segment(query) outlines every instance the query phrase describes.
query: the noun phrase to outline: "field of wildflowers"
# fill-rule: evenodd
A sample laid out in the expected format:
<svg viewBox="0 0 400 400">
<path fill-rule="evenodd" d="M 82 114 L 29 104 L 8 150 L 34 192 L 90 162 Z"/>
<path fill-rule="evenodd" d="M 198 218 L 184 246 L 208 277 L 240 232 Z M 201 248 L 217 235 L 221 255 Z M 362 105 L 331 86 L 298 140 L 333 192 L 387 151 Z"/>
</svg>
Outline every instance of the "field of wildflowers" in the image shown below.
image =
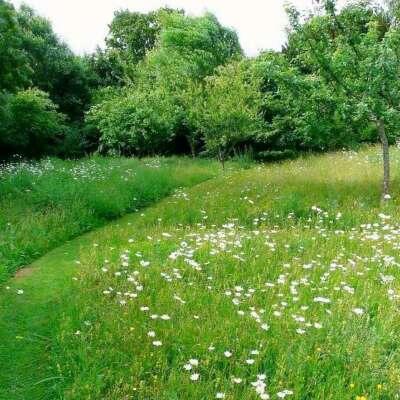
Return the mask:
<svg viewBox="0 0 400 400">
<path fill-rule="evenodd" d="M 383 207 L 380 202 L 380 161 L 377 148 L 357 152 L 345 152 L 287 162 L 280 165 L 260 166 L 244 171 L 232 171 L 189 189 L 181 189 L 156 205 L 89 234 L 49 254 L 33 265 L 38 269 L 27 278 L 12 281 L 1 293 L 0 304 L 7 319 L 0 324 L 0 339 L 5 361 L 0 377 L 0 398 L 23 399 L 148 399 L 161 400 L 184 399 L 333 399 L 338 400 L 395 399 L 399 397 L 400 371 L 399 265 L 400 232 L 398 174 L 395 168 L 393 197 Z M 33 307 L 46 317 L 46 322 L 30 324 Z M 394 150 L 393 168 L 400 163 L 400 151 Z M 12 316 L 17 306 L 21 313 L 18 318 Z"/>
<path fill-rule="evenodd" d="M 23 161 L 0 165 L 0 282 L 5 280 L 9 275 L 22 266 L 26 265 L 52 248 L 84 232 L 88 231 L 122 215 L 144 207 L 164 197 L 180 186 L 190 186 L 215 176 L 218 170 L 217 165 L 208 161 L 172 158 L 148 159 L 140 161 L 136 159 L 95 157 L 78 161 L 64 161 L 57 159 L 46 159 L 39 162 L 27 162 Z"/>
</svg>

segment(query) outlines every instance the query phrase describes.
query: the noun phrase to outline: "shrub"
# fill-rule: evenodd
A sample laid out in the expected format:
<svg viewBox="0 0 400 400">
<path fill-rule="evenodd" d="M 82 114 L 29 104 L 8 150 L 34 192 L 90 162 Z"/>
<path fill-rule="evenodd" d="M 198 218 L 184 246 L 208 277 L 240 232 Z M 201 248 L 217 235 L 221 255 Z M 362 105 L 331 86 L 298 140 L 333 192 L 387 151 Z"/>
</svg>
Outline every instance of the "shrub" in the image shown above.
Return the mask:
<svg viewBox="0 0 400 400">
<path fill-rule="evenodd" d="M 4 94 L 1 99 L 0 108 L 0 118 L 2 121 L 0 128 L 0 145 L 3 156 L 8 156 L 16 153 L 26 156 L 33 157 L 52 152 L 57 143 L 57 138 L 62 137 L 66 133 L 65 118 L 63 114 L 57 112 L 57 108 L 46 93 L 37 89 L 29 89 L 13 94 Z"/>
<path fill-rule="evenodd" d="M 204 97 L 199 104 L 197 95 L 192 103 L 186 104 L 187 114 L 190 123 L 204 134 L 204 138 L 206 149 L 210 154 L 216 154 L 222 165 L 237 145 L 246 141 L 260 129 L 262 122 L 259 110 L 261 103 L 259 88 L 259 81 L 254 71 L 249 64 L 244 61 L 234 61 L 226 65 L 219 67 L 214 75 L 206 78 L 204 89 Z"/>
<path fill-rule="evenodd" d="M 154 154 L 158 152 L 162 152 L 174 136 L 174 131 L 179 115 L 179 110 L 161 90 L 138 90 L 126 89 L 119 94 L 102 102 L 91 109 L 87 117 L 87 123 L 100 130 L 100 150 L 109 153 L 128 155 L 135 154 L 139 155 Z"/>
</svg>

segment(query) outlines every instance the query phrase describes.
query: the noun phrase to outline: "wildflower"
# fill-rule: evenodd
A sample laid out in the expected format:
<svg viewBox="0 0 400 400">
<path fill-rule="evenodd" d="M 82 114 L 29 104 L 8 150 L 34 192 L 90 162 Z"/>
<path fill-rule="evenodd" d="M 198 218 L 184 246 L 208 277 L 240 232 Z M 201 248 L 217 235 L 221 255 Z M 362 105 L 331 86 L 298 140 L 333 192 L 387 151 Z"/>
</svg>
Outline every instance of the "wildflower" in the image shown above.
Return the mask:
<svg viewBox="0 0 400 400">
<path fill-rule="evenodd" d="M 327 298 L 323 297 L 315 297 L 314 300 L 314 302 L 324 303 L 327 304 L 331 302 L 331 300 Z"/>
<path fill-rule="evenodd" d="M 224 356 L 228 358 L 232 356 L 232 353 L 229 351 L 225 351 L 224 354 Z"/>
<path fill-rule="evenodd" d="M 262 325 L 261 323 L 261 329 L 265 330 L 266 331 L 270 330 L 269 329 L 269 325 L 267 323 L 263 323 Z"/>
<path fill-rule="evenodd" d="M 293 391 L 285 389 L 285 390 L 278 392 L 277 395 L 278 397 L 283 399 L 284 398 L 289 395 L 292 395 L 293 393 Z"/>
<path fill-rule="evenodd" d="M 160 341 L 153 341 L 153 345 L 157 347 L 158 347 L 162 345 L 162 342 Z"/>
<path fill-rule="evenodd" d="M 197 381 L 199 379 L 200 375 L 197 373 L 195 373 L 190 376 L 190 380 L 195 381 Z"/>
<path fill-rule="evenodd" d="M 225 397 L 225 393 L 219 392 L 216 394 L 216 399 L 224 399 Z"/>
<path fill-rule="evenodd" d="M 382 213 L 378 214 L 379 218 L 382 218 L 380 219 L 384 220 L 392 218 L 388 215 L 386 215 Z"/>
<path fill-rule="evenodd" d="M 155 337 L 156 335 L 154 331 L 149 331 L 147 335 L 150 337 Z"/>
<path fill-rule="evenodd" d="M 353 310 L 353 314 L 354 312 L 356 315 L 360 315 L 364 314 L 364 310 L 361 308 L 353 308 L 352 312 Z"/>
</svg>

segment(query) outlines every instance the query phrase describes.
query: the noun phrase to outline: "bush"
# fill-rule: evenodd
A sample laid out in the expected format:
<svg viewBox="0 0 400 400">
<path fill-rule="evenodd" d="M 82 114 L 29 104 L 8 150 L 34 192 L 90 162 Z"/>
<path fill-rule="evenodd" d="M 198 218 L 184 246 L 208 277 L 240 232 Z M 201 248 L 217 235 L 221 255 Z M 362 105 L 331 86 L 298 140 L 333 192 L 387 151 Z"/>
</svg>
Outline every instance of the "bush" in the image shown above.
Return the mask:
<svg viewBox="0 0 400 400">
<path fill-rule="evenodd" d="M 91 109 L 87 117 L 87 123 L 97 128 L 100 132 L 100 150 L 111 154 L 136 155 L 143 155 L 163 153 L 166 147 L 174 138 L 174 131 L 179 118 L 179 110 L 169 97 L 159 90 L 136 90 L 128 89 L 115 96 L 105 100 Z"/>
<path fill-rule="evenodd" d="M 18 154 L 30 157 L 35 157 L 53 152 L 58 140 L 66 134 L 65 116 L 57 111 L 57 108 L 46 93 L 37 89 L 29 89 L 13 94 L 5 94 L 1 97 L 0 108 L 0 119 L 2 123 L 0 127 L 0 144 L 2 156 L 9 156 L 13 154 Z"/>
<path fill-rule="evenodd" d="M 223 165 L 226 159 L 238 145 L 247 141 L 258 132 L 262 125 L 262 121 L 260 113 L 261 99 L 259 88 L 260 83 L 251 65 L 244 61 L 234 61 L 224 66 L 219 67 L 214 75 L 206 78 L 202 99 L 198 93 L 190 103 L 190 97 L 186 105 L 187 117 L 191 126 L 196 127 L 204 136 L 206 150 L 211 154 L 216 155 Z"/>
</svg>

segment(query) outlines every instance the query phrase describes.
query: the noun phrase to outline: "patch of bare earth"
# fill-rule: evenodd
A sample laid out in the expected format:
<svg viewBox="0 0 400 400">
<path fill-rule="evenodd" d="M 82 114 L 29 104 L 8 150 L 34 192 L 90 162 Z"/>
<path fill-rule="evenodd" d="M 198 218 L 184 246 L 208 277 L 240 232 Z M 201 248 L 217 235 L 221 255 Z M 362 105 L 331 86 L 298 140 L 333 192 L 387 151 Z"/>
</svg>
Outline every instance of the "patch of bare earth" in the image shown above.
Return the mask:
<svg viewBox="0 0 400 400">
<path fill-rule="evenodd" d="M 20 269 L 15 273 L 15 278 L 17 279 L 21 279 L 25 277 L 29 276 L 33 273 L 34 269 L 35 268 L 27 266 Z"/>
</svg>

